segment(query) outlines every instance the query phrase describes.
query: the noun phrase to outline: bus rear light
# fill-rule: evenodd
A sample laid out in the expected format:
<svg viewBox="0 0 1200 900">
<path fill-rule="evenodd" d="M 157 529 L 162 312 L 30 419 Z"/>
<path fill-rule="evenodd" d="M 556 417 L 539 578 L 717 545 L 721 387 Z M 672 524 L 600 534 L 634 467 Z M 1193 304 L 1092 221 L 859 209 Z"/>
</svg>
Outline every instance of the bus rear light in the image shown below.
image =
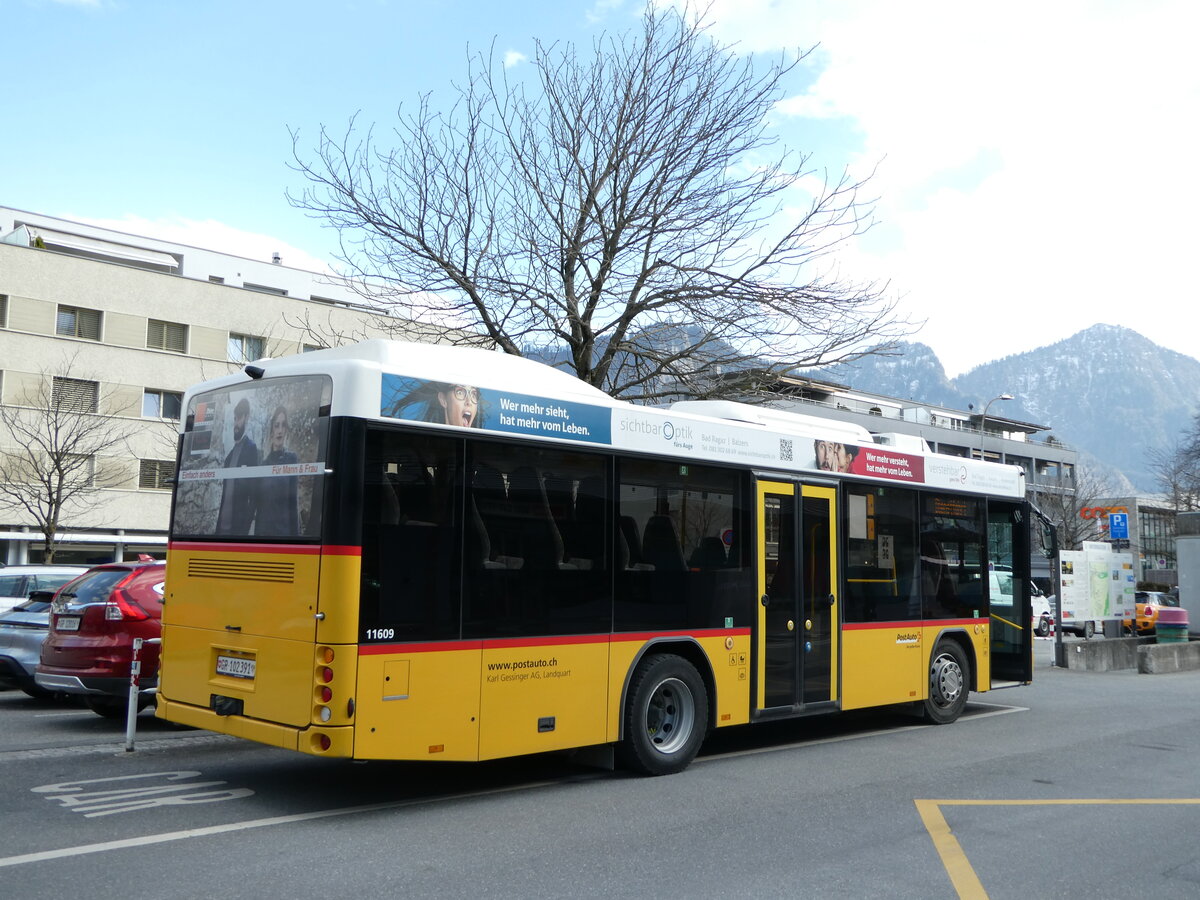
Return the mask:
<svg viewBox="0 0 1200 900">
<path fill-rule="evenodd" d="M 332 716 L 332 710 L 327 706 L 319 706 L 317 709 L 317 717 L 320 722 L 325 723 L 329 722 Z"/>
<path fill-rule="evenodd" d="M 333 648 L 325 646 L 318 648 L 317 658 L 319 662 L 327 664 L 333 662 L 335 655 Z"/>
<path fill-rule="evenodd" d="M 326 751 L 330 749 L 331 745 L 331 740 L 328 735 L 317 733 L 312 736 L 312 746 L 318 751 Z"/>
<path fill-rule="evenodd" d="M 333 694 L 332 690 L 327 686 L 322 686 L 320 689 L 319 694 L 321 702 L 327 704 L 332 701 Z"/>
<path fill-rule="evenodd" d="M 324 667 L 318 670 L 318 674 L 321 681 L 327 684 L 332 681 L 334 677 L 334 673 L 332 669 L 328 667 Z"/>
</svg>

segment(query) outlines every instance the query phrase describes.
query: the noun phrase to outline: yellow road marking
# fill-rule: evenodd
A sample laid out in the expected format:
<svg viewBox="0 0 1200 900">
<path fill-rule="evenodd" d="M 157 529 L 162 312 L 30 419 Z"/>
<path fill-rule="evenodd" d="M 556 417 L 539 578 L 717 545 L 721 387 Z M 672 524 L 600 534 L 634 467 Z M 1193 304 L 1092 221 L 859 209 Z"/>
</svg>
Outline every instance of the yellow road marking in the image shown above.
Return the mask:
<svg viewBox="0 0 1200 900">
<path fill-rule="evenodd" d="M 941 808 L 948 806 L 1028 806 L 1171 805 L 1200 805 L 1200 799 L 1173 798 L 1139 799 L 1114 799 L 1086 798 L 1082 799 L 1005 800 L 919 799 L 914 800 L 916 807 L 957 893 L 961 900 L 987 900 L 988 895 L 945 819 Z"/>
</svg>

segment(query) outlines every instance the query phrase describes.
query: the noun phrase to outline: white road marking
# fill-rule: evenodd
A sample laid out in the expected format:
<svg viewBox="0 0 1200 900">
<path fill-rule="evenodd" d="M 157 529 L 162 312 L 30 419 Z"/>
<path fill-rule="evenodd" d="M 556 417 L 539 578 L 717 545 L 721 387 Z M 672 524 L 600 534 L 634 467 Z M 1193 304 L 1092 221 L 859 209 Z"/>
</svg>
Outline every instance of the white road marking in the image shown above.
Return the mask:
<svg viewBox="0 0 1200 900">
<path fill-rule="evenodd" d="M 151 845 L 231 833 L 259 828 L 272 827 L 327 818 L 398 809 L 440 801 L 448 797 L 437 796 L 294 814 L 163 833 L 138 836 L 119 840 L 96 843 L 0 858 L 0 868 L 126 849 L 142 848 Z M 453 795 L 453 799 L 469 799 L 550 786 L 561 783 L 556 781 L 541 782 Z"/>
</svg>

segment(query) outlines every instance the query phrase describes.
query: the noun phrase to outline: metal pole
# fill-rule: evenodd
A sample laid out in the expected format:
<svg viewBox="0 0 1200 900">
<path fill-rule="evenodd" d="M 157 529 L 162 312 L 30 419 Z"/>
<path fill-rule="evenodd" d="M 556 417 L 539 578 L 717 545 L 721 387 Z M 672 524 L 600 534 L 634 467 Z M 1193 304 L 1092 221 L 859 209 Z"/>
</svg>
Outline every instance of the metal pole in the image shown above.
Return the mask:
<svg viewBox="0 0 1200 900">
<path fill-rule="evenodd" d="M 125 752 L 132 752 L 134 748 L 134 740 L 138 710 L 139 687 L 141 670 L 140 652 L 144 644 L 161 644 L 161 638 L 144 639 L 134 637 L 127 711 L 125 743 Z"/>
<path fill-rule="evenodd" d="M 985 405 L 980 422 L 980 431 L 981 435 L 980 442 L 980 460 L 985 459 L 985 448 L 986 422 L 988 411 L 992 403 L 998 400 L 1009 400 L 1013 399 L 1013 395 L 1006 393 L 991 398 Z"/>
</svg>

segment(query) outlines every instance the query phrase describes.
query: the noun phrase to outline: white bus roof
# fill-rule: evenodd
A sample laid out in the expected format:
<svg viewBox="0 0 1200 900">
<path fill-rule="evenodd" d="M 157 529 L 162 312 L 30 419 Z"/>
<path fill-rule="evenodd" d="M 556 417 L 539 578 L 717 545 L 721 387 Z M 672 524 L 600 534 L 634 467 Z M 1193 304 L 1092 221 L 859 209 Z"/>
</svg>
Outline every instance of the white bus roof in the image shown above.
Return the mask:
<svg viewBox="0 0 1200 900">
<path fill-rule="evenodd" d="M 666 408 L 643 406 L 616 399 L 562 371 L 524 358 L 476 347 L 456 347 L 375 339 L 346 346 L 253 363 L 246 368 L 261 377 L 263 386 L 277 377 L 326 374 L 334 380 L 331 415 L 422 423 L 425 428 L 462 430 L 463 426 L 435 419 L 439 391 L 443 408 L 451 385 L 477 389 L 472 430 L 586 446 L 785 471 L 819 472 L 818 444 L 840 446 L 845 475 L 1015 497 L 1024 496 L 1024 474 L 1021 468 L 931 453 L 925 445 L 880 443 L 864 428 L 849 423 L 729 401 L 684 401 Z M 212 389 L 248 386 L 247 374 L 211 380 L 188 391 L 188 398 Z"/>
</svg>

